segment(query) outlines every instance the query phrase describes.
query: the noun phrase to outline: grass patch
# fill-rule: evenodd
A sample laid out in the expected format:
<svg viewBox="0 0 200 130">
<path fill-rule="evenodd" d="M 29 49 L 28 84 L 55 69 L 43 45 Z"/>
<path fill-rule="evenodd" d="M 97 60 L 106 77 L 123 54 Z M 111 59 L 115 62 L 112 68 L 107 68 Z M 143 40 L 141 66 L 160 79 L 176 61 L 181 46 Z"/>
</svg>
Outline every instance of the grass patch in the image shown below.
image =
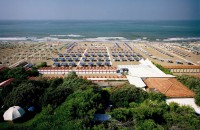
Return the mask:
<svg viewBox="0 0 200 130">
<path fill-rule="evenodd" d="M 153 62 L 153 64 L 163 72 L 166 74 L 174 75 L 173 74 L 172 72 L 169 72 L 171 71 L 167 69 L 162 66 L 163 65 L 157 64 Z"/>
</svg>

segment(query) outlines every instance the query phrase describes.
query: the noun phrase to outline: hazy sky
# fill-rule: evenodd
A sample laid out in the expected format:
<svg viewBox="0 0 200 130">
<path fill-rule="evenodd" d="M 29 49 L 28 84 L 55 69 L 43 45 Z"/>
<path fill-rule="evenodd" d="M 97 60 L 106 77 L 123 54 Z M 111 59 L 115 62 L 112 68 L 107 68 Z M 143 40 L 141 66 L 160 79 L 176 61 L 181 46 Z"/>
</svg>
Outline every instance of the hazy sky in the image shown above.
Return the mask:
<svg viewBox="0 0 200 130">
<path fill-rule="evenodd" d="M 0 20 L 5 19 L 65 19 L 81 19 L 88 20 L 86 19 L 103 20 L 181 20 L 200 19 L 200 0 L 0 0 Z"/>
</svg>

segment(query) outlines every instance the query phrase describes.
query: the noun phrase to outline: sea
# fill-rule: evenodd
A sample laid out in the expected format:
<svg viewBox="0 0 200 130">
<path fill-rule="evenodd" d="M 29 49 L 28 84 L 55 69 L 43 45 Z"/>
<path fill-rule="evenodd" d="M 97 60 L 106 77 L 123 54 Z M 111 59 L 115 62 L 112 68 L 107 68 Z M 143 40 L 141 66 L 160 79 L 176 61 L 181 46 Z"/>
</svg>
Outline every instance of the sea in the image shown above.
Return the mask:
<svg viewBox="0 0 200 130">
<path fill-rule="evenodd" d="M 115 21 L 97 20 L 0 20 L 0 41 L 27 41 L 25 40 L 34 41 L 94 41 L 117 41 L 115 40 L 122 41 L 162 41 L 169 42 L 173 41 L 177 42 L 200 41 L 200 21 L 121 21 L 113 20 Z"/>
</svg>

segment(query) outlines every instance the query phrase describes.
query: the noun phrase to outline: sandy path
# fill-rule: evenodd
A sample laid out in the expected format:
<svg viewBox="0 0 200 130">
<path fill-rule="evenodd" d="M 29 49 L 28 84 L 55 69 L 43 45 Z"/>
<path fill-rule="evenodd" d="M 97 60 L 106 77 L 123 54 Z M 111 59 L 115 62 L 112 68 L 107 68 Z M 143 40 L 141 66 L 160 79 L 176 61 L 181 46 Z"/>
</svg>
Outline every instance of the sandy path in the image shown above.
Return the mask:
<svg viewBox="0 0 200 130">
<path fill-rule="evenodd" d="M 80 60 L 77 65 L 78 67 L 80 65 L 80 61 L 81 62 L 84 55 L 87 51 L 87 50 L 86 48 L 81 58 L 80 59 Z"/>
</svg>

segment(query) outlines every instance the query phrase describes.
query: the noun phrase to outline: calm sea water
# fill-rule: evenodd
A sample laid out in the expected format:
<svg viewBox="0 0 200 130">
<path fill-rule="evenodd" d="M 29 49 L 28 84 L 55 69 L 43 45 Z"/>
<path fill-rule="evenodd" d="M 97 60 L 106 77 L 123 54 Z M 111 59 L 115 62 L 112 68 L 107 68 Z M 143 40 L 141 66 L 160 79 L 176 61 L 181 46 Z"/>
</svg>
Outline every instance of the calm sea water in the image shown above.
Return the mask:
<svg viewBox="0 0 200 130">
<path fill-rule="evenodd" d="M 161 39 L 176 38 L 187 39 L 200 40 L 200 21 L 72 21 L 74 20 L 68 21 L 52 21 L 0 21 L 0 38 L 27 37 L 35 37 L 37 38 L 52 37 L 60 39 L 85 39 L 89 38 L 110 37 L 122 37 L 126 39 L 133 40 L 138 38 L 152 40 Z"/>
</svg>

